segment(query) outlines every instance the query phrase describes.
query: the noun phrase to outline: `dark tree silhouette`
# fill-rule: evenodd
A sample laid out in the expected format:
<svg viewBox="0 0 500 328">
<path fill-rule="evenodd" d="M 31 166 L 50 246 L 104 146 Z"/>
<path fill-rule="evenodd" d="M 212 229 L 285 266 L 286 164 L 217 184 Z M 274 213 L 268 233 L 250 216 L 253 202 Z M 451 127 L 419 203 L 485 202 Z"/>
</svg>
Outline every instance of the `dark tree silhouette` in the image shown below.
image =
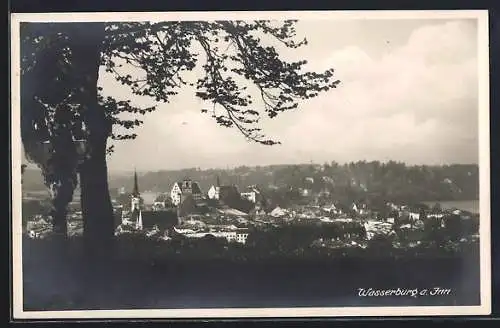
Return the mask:
<svg viewBox="0 0 500 328">
<path fill-rule="evenodd" d="M 333 69 L 321 73 L 303 72 L 304 61 L 288 62 L 281 59 L 275 47 L 266 45 L 265 39 L 273 39 L 288 48 L 297 48 L 307 43 L 305 39 L 299 42 L 295 41 L 295 21 L 286 21 L 279 24 L 269 21 L 184 21 L 153 23 L 148 22 L 70 23 L 46 24 L 25 23 L 21 26 L 23 98 L 22 110 L 23 122 L 23 142 L 28 153 L 35 153 L 35 144 L 50 134 L 50 113 L 38 103 L 53 105 L 64 103 L 75 104 L 73 111 L 79 118 L 71 120 L 75 124 L 85 123 L 88 157 L 78 166 L 63 164 L 79 172 L 82 210 L 84 218 L 84 234 L 88 245 L 99 253 L 109 248 L 113 233 L 113 213 L 108 188 L 106 160 L 108 138 L 121 140 L 135 138 L 135 134 L 119 134 L 114 132 L 113 125 L 131 129 L 143 123 L 137 118 L 126 120 L 118 118 L 119 113 L 127 112 L 140 115 L 153 111 L 155 107 L 141 109 L 133 107 L 130 102 L 102 96 L 98 87 L 99 70 L 102 65 L 120 82 L 129 86 L 133 94 L 152 97 L 159 102 L 170 102 L 181 87 L 188 86 L 196 87 L 196 95 L 209 105 L 200 111 L 210 114 L 220 126 L 237 128 L 247 139 L 265 145 L 273 145 L 279 142 L 266 138 L 257 125 L 262 114 L 272 118 L 284 111 L 296 108 L 299 100 L 311 98 L 338 85 L 339 81 L 333 79 Z M 194 81 L 186 81 L 186 72 L 194 69 L 199 63 L 203 69 L 203 76 Z M 250 81 L 260 95 L 260 106 L 253 103 L 251 91 L 243 84 L 244 80 Z M 133 65 L 142 72 L 138 77 L 123 72 L 122 65 Z M 54 165 L 58 180 L 67 181 L 74 173 L 59 171 Z M 66 156 L 67 162 L 75 163 L 73 154 Z M 42 161 L 30 156 L 39 166 Z M 198 46 L 201 50 L 199 55 L 193 46 Z"/>
</svg>

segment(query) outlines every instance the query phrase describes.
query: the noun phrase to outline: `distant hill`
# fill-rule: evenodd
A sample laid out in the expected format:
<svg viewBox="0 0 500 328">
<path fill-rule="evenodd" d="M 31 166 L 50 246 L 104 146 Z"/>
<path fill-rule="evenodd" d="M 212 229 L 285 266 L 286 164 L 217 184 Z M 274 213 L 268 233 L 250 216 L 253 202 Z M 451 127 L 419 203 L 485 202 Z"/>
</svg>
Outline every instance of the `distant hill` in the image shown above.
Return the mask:
<svg viewBox="0 0 500 328">
<path fill-rule="evenodd" d="M 392 201 L 461 200 L 479 199 L 479 165 L 411 166 L 391 161 L 386 163 L 365 161 L 340 165 L 334 162 L 322 165 L 313 164 L 293 165 L 280 165 L 249 167 L 244 166 L 228 170 L 218 169 L 201 170 L 195 169 L 150 172 L 139 174 L 139 184 L 141 190 L 161 191 L 169 191 L 173 183 L 187 177 L 198 182 L 205 193 L 211 185 L 215 184 L 218 175 L 222 184 L 235 184 L 242 188 L 251 185 L 257 185 L 264 189 L 297 188 L 306 188 L 316 192 L 327 190 L 338 197 L 343 197 L 348 195 L 352 198 L 362 198 L 375 196 Z M 133 180 L 131 175 L 114 176 L 110 177 L 110 188 L 124 188 L 131 191 Z"/>
<path fill-rule="evenodd" d="M 23 176 L 23 190 L 28 191 L 43 191 L 47 189 L 45 185 L 44 186 L 44 182 L 43 178 L 39 169 L 31 168 L 27 168 L 24 173 Z"/>
<path fill-rule="evenodd" d="M 334 162 L 327 164 L 280 165 L 249 167 L 244 166 L 228 170 L 218 169 L 199 170 L 195 168 L 179 170 L 138 173 L 140 191 L 168 192 L 174 183 L 188 177 L 198 182 L 203 191 L 207 192 L 208 188 L 216 182 L 218 176 L 222 185 L 233 184 L 237 185 L 242 189 L 250 185 L 257 185 L 264 189 L 297 188 L 306 188 L 317 192 L 327 190 L 336 197 L 362 198 L 367 197 L 380 197 L 389 201 L 468 200 L 479 199 L 479 168 L 477 164 L 463 165 L 429 166 L 408 166 L 403 163 L 391 162 L 385 163 L 365 161 L 341 165 Z M 23 178 L 23 189 L 27 191 L 40 191 L 45 189 L 40 171 L 35 169 L 27 169 Z M 124 173 L 116 174 L 111 173 L 109 179 L 110 189 L 115 190 L 122 187 L 129 191 L 133 189 L 133 173 L 128 174 Z"/>
</svg>

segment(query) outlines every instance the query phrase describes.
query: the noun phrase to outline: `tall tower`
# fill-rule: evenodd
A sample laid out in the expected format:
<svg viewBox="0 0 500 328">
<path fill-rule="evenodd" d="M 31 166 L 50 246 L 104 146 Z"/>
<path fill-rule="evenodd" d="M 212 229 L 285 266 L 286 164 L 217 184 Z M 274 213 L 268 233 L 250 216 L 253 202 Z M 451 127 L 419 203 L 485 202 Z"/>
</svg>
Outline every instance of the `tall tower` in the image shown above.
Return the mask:
<svg viewBox="0 0 500 328">
<path fill-rule="evenodd" d="M 138 184 L 138 179 L 136 170 L 134 170 L 134 184 L 133 191 L 131 197 L 131 211 L 134 212 L 134 210 L 140 210 L 140 194 Z"/>
<path fill-rule="evenodd" d="M 140 193 L 139 194 L 138 180 L 137 173 L 135 169 L 134 170 L 134 185 L 132 195 L 136 197 L 139 197 Z"/>
</svg>

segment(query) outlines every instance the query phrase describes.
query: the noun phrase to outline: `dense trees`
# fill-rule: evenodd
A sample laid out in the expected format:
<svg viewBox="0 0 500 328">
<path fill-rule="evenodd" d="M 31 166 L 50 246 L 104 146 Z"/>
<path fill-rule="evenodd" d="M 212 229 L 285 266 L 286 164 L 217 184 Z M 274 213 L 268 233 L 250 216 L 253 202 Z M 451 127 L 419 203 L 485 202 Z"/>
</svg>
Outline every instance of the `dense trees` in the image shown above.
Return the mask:
<svg viewBox="0 0 500 328">
<path fill-rule="evenodd" d="M 279 189 L 266 192 L 270 197 L 286 206 L 286 202 L 292 200 L 297 201 L 300 197 L 298 189 L 307 187 L 305 178 L 314 177 L 314 183 L 311 187 L 315 193 L 326 189 L 330 194 L 330 198 L 348 202 L 355 200 L 368 201 L 371 207 L 383 207 L 387 201 L 410 203 L 418 203 L 422 201 L 438 200 L 465 200 L 478 199 L 479 191 L 479 171 L 477 165 L 431 166 L 411 166 L 400 164 L 375 162 L 360 162 L 343 165 L 336 164 L 324 166 L 318 166 L 311 172 L 310 165 L 293 165 L 250 167 L 242 167 L 229 170 L 188 170 L 152 172 L 144 174 L 141 178 L 141 183 L 145 188 L 153 190 L 162 190 L 170 188 L 174 182 L 185 176 L 189 176 L 194 180 L 200 182 L 201 187 L 206 191 L 214 182 L 214 177 L 218 175 L 225 177 L 224 181 L 236 181 L 237 175 L 240 189 L 250 185 L 256 185 L 265 190 L 272 184 L 276 184 Z M 130 184 L 130 176 L 112 178 L 110 182 L 114 186 L 118 187 Z"/>
<path fill-rule="evenodd" d="M 22 139 L 28 157 L 40 166 L 47 178 L 47 185 L 55 188 L 61 199 L 55 206 L 62 215 L 65 201 L 71 199 L 77 171 L 79 175 L 86 242 L 97 254 L 109 248 L 113 232 L 113 213 L 108 188 L 106 153 L 111 150 L 108 146 L 108 139 L 134 139 L 135 133 L 117 134 L 113 128 L 117 126 L 130 129 L 143 123 L 136 117 L 131 119 L 120 119 L 120 113 L 145 114 L 156 108 L 134 108 L 129 102 L 103 97 L 98 85 L 100 67 L 104 66 L 118 81 L 128 86 L 133 94 L 151 97 L 159 102 L 170 102 L 181 87 L 191 86 L 196 88 L 196 96 L 205 101 L 208 106 L 200 111 L 210 114 L 220 126 L 236 128 L 249 140 L 266 145 L 279 143 L 265 137 L 257 125 L 260 117 L 266 115 L 272 118 L 283 112 L 297 107 L 300 100 L 311 98 L 336 86 L 340 82 L 333 78 L 333 69 L 322 73 L 304 72 L 305 61 L 288 62 L 281 59 L 276 49 L 265 42 L 265 38 L 276 40 L 285 47 L 292 49 L 305 45 L 306 41 L 295 41 L 294 21 L 287 21 L 276 26 L 276 22 L 262 21 L 245 22 L 239 21 L 184 21 L 153 23 L 148 22 L 70 23 L 25 23 L 21 26 L 22 86 Z M 74 145 L 67 141 L 79 134 L 87 141 L 86 157 L 78 165 Z M 204 74 L 196 80 L 187 80 L 185 73 L 193 69 L 200 64 Z M 255 104 L 251 92 L 241 80 L 250 81 L 260 96 L 260 106 Z M 38 146 L 43 140 L 51 146 L 49 162 Z M 59 126 L 66 137 L 64 145 L 55 146 L 64 139 L 55 136 L 54 131 Z M 131 65 L 140 70 L 139 76 L 133 76 L 122 68 Z M 64 109 L 64 121 L 55 118 Z"/>
</svg>

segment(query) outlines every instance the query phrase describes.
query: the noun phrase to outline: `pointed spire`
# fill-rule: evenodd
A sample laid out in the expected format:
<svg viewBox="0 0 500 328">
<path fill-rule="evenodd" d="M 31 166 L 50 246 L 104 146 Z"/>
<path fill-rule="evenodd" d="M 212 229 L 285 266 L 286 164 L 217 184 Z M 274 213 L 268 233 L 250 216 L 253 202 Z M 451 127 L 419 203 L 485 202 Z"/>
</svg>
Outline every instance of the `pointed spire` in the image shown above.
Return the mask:
<svg viewBox="0 0 500 328">
<path fill-rule="evenodd" d="M 135 196 L 139 196 L 139 194 L 138 179 L 136 170 L 134 167 L 134 184 L 133 195 Z"/>
</svg>

